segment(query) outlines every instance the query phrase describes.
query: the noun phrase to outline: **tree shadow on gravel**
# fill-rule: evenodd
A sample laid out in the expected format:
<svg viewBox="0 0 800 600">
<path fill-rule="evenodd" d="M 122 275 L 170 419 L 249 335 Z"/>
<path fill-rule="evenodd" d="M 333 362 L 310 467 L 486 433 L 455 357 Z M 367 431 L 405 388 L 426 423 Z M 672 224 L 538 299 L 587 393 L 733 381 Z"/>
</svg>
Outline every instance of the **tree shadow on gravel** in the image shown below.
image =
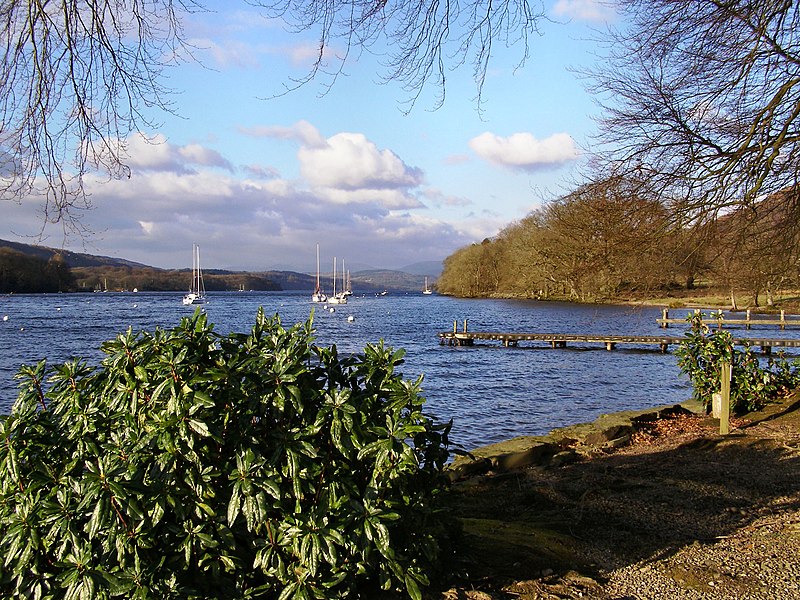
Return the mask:
<svg viewBox="0 0 800 600">
<path fill-rule="evenodd" d="M 796 423 L 786 429 L 794 438 L 739 432 L 722 438 L 711 430 L 669 442 L 662 440 L 650 446 L 637 446 L 558 468 L 535 468 L 514 472 L 473 478 L 455 485 L 448 506 L 464 523 L 464 537 L 459 554 L 461 574 L 473 588 L 498 590 L 506 583 L 576 572 L 602 581 L 602 573 L 644 560 L 665 558 L 691 543 L 712 544 L 750 525 L 754 519 L 800 509 L 800 454 Z"/>
</svg>

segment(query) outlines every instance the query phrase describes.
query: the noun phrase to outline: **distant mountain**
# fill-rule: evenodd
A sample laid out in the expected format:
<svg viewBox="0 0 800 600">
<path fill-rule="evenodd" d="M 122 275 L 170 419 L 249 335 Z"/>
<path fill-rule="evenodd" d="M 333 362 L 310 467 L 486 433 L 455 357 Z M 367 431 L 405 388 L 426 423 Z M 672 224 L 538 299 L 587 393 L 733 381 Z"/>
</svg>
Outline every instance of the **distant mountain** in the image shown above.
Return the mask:
<svg viewBox="0 0 800 600">
<path fill-rule="evenodd" d="M 95 287 L 102 276 L 108 278 L 108 284 L 116 289 L 143 285 L 136 278 L 136 272 L 147 271 L 147 280 L 159 280 L 158 289 L 172 289 L 164 286 L 164 280 L 173 277 L 175 273 L 184 273 L 189 269 L 162 269 L 123 259 L 93 255 L 4 240 L 0 240 L 0 248 L 7 247 L 22 253 L 48 261 L 55 255 L 61 255 L 70 269 L 77 269 L 80 285 Z M 426 275 L 431 286 L 442 272 L 442 264 L 439 260 L 412 264 L 400 270 L 378 269 L 368 269 L 351 273 L 351 280 L 354 293 L 372 293 L 385 290 L 413 292 L 422 290 Z M 204 274 L 210 278 L 206 283 L 207 290 L 213 278 L 218 275 L 220 281 L 218 289 L 239 289 L 241 284 L 248 289 L 257 284 L 259 289 L 273 289 L 267 282 L 282 290 L 314 290 L 316 275 L 286 270 L 252 272 L 212 269 L 204 269 Z M 331 288 L 331 274 L 322 274 L 323 288 L 328 292 Z M 123 278 L 123 274 L 110 273 L 110 269 L 124 269 L 127 282 L 113 280 Z M 185 288 L 183 280 L 174 283 L 181 289 Z M 259 281 L 248 281 L 247 276 L 251 276 Z"/>
<path fill-rule="evenodd" d="M 67 265 L 72 268 L 77 267 L 114 267 L 153 268 L 143 264 L 123 259 L 91 255 L 64 250 L 55 249 L 43 246 L 20 243 L 0 239 L 0 247 L 6 247 L 28 255 L 37 257 L 46 261 L 51 259 L 55 255 L 60 254 L 64 259 Z"/>
<path fill-rule="evenodd" d="M 401 268 L 399 271 L 416 275 L 428 276 L 430 280 L 438 278 L 443 271 L 443 261 L 426 261 L 412 264 Z"/>
<path fill-rule="evenodd" d="M 404 291 L 421 291 L 424 286 L 424 276 L 396 270 L 385 270 L 375 269 L 373 270 L 360 271 L 351 275 L 354 291 L 355 293 L 359 286 L 369 291 L 381 291 L 385 290 Z M 432 278 L 428 279 L 432 284 Z"/>
</svg>

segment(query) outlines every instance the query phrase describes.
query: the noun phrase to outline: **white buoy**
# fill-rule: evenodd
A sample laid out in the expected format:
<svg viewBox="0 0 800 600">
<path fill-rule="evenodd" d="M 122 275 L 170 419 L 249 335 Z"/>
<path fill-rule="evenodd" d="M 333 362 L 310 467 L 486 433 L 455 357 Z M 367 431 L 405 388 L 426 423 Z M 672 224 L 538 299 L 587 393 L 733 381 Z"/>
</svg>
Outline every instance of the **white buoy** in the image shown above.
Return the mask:
<svg viewBox="0 0 800 600">
<path fill-rule="evenodd" d="M 137 308 L 138 306 L 138 304 L 134 303 L 133 306 L 133 308 Z"/>
<path fill-rule="evenodd" d="M 4 315 L 3 317 L 3 321 L 8 321 L 9 318 L 8 315 Z"/>
<path fill-rule="evenodd" d="M 61 311 L 61 307 L 57 307 L 56 310 L 57 311 Z"/>
<path fill-rule="evenodd" d="M 355 319 L 353 315 L 349 315 L 347 318 L 348 322 L 353 322 Z"/>
<path fill-rule="evenodd" d="M 331 307 L 328 309 L 330 313 L 334 313 L 335 312 L 335 308 Z"/>
</svg>

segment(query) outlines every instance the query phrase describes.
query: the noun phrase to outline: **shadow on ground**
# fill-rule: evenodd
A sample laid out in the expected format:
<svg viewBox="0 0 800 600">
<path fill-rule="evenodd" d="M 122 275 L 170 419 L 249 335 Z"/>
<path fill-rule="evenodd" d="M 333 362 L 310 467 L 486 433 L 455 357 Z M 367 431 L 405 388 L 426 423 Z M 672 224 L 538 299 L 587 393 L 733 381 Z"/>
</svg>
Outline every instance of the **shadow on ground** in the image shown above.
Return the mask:
<svg viewBox="0 0 800 600">
<path fill-rule="evenodd" d="M 750 424 L 725 437 L 718 436 L 716 421 L 696 417 L 689 431 L 674 431 L 668 436 L 640 441 L 627 448 L 558 468 L 535 468 L 470 478 L 455 485 L 448 501 L 449 508 L 464 524 L 464 537 L 459 553 L 460 589 L 488 589 L 494 598 L 517 597 L 500 591 L 508 583 L 568 574 L 602 582 L 603 573 L 645 560 L 667 557 L 686 545 L 712 543 L 748 526 L 756 518 L 800 509 L 800 402 L 786 403 L 781 408 L 755 416 Z"/>
</svg>

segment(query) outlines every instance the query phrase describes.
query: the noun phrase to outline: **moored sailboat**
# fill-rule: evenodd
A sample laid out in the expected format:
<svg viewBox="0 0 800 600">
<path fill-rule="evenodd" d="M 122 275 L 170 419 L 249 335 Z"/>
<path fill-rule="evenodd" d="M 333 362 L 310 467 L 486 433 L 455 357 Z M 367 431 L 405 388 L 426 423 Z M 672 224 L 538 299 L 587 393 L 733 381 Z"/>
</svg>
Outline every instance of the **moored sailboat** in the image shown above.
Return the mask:
<svg viewBox="0 0 800 600">
<path fill-rule="evenodd" d="M 316 246 L 317 271 L 316 272 L 316 286 L 314 291 L 312 295 L 312 302 L 320 303 L 327 301 L 327 297 L 322 290 L 320 284 L 320 274 L 319 251 L 319 243 Z"/>
<path fill-rule="evenodd" d="M 347 299 L 346 295 L 342 292 L 336 294 L 336 257 L 334 257 L 333 262 L 333 276 L 332 280 L 333 284 L 333 291 L 332 296 L 327 299 L 330 304 L 347 304 Z"/>
<path fill-rule="evenodd" d="M 205 289 L 200 264 L 199 246 L 193 243 L 192 272 L 192 279 L 189 292 L 183 297 L 182 304 L 187 305 L 202 304 L 206 303 Z"/>
</svg>

